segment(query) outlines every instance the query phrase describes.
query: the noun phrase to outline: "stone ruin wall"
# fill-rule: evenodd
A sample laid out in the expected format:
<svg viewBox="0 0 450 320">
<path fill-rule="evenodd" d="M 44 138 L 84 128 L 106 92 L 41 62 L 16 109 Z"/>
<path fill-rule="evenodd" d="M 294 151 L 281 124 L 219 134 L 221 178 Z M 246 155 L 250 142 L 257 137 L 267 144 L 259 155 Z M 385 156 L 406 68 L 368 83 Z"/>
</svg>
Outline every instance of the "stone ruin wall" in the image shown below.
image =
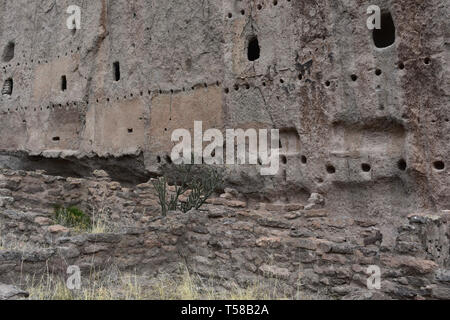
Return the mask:
<svg viewBox="0 0 450 320">
<path fill-rule="evenodd" d="M 168 160 L 171 150 L 170 135 L 175 128 L 192 129 L 194 120 L 202 120 L 205 128 L 276 128 L 280 130 L 282 168 L 275 177 L 261 177 L 256 166 L 227 166 L 227 184 L 238 192 L 247 209 L 305 204 L 312 193 L 324 196 L 327 216 L 318 219 L 350 219 L 341 240 L 362 242 L 356 221 L 369 220 L 381 235 L 378 245 L 394 251 L 401 230 L 411 214 L 430 214 L 444 220 L 450 208 L 448 159 L 450 146 L 449 113 L 449 4 L 444 1 L 395 0 L 389 1 L 335 0 L 185 1 L 27 1 L 1 1 L 0 28 L 1 84 L 12 84 L 12 93 L 0 97 L 0 163 L 3 168 L 29 170 L 44 169 L 50 175 L 91 179 L 94 169 L 104 169 L 116 180 L 132 188 L 158 174 L 158 166 Z M 366 28 L 366 8 L 374 3 L 391 15 L 395 26 L 395 43 L 385 48 L 375 47 L 373 32 Z M 66 8 L 73 3 L 82 8 L 82 29 L 74 31 L 66 28 Z M 23 211 L 32 211 L 40 202 L 32 191 L 13 203 L 30 203 Z M 260 47 L 260 58 L 250 62 L 247 55 L 249 44 L 256 36 Z M 313 238 L 323 239 L 330 230 L 320 224 L 309 227 Z M 146 216 L 132 204 L 123 210 L 123 221 L 129 221 L 128 214 Z M 448 261 L 426 256 L 441 267 L 448 268 Z M 283 216 L 277 211 L 268 211 L 274 221 L 283 221 Z M 441 239 L 448 258 L 448 230 Z M 115 63 L 119 63 L 120 79 L 116 80 Z M 80 202 L 75 193 L 68 203 Z M 62 90 L 62 76 L 66 78 L 66 90 Z M 153 204 L 146 204 L 151 212 L 158 208 Z"/>
<path fill-rule="evenodd" d="M 2 170 L 0 174 L 0 232 L 4 244 L 12 249 L 0 250 L 0 283 L 17 284 L 28 275 L 36 277 L 47 273 L 64 275 L 69 265 L 78 265 L 84 274 L 114 266 L 118 268 L 152 276 L 162 273 L 178 274 L 181 265 L 208 280 L 214 279 L 225 286 L 245 286 L 266 281 L 275 281 L 293 296 L 298 292 L 302 298 L 318 294 L 332 298 L 363 299 L 395 298 L 400 299 L 450 299 L 450 257 L 449 252 L 450 214 L 409 214 L 396 229 L 392 245 L 386 241 L 382 222 L 368 217 L 341 216 L 318 202 L 306 204 L 275 204 L 259 203 L 257 208 L 250 208 L 236 190 L 229 190 L 219 197 L 211 198 L 201 211 L 192 211 L 187 214 L 171 211 L 165 219 L 160 216 L 156 195 L 151 183 L 140 184 L 133 188 L 123 187 L 102 173 L 91 179 L 79 179 L 49 176 L 39 172 Z M 56 225 L 52 222 L 53 204 L 61 201 L 100 214 L 117 226 L 115 230 L 106 234 L 74 234 L 68 229 Z M 381 268 L 381 290 L 368 290 L 366 270 L 372 264 Z"/>
</svg>

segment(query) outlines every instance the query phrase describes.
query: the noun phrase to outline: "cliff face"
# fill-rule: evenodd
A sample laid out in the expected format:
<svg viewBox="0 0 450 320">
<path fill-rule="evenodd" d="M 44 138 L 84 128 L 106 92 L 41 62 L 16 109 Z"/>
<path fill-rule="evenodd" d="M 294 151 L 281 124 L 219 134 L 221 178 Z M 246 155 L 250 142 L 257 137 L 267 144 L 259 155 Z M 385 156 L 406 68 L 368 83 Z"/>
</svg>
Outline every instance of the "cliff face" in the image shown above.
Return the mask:
<svg viewBox="0 0 450 320">
<path fill-rule="evenodd" d="M 449 298 L 449 250 L 450 178 L 448 161 L 450 148 L 450 48 L 449 31 L 450 1 L 435 0 L 253 0 L 94 0 L 1 0 L 0 5 L 0 185 L 0 221 L 5 243 L 24 242 L 52 249 L 23 258 L 20 252 L 0 252 L 0 280 L 5 281 L 19 274 L 38 272 L 51 260 L 65 272 L 65 259 L 87 268 L 93 256 L 99 265 L 117 257 L 120 267 L 154 270 L 183 261 L 201 275 L 234 279 L 240 284 L 259 275 L 277 276 L 295 290 L 300 278 L 311 291 L 326 288 L 332 293 L 343 296 L 365 288 L 367 265 L 378 265 L 383 271 L 383 293 L 394 298 Z M 194 130 L 194 121 L 202 121 L 203 129 L 279 129 L 280 168 L 275 176 L 261 176 L 260 165 L 225 165 L 227 188 L 220 198 L 211 199 L 203 211 L 185 215 L 171 212 L 166 223 L 160 222 L 156 196 L 148 180 L 157 175 L 164 162 L 171 162 L 171 135 L 175 129 Z M 101 206 L 108 222 L 139 228 L 114 236 L 61 238 L 71 231 L 52 224 L 52 204 L 59 202 L 78 206 L 87 212 Z M 381 29 L 369 30 L 367 8 L 374 4 L 381 9 Z M 74 5 L 80 9 L 80 28 L 70 29 L 66 23 L 73 13 Z M 94 242 L 101 242 L 102 250 L 91 249 Z M 99 177 L 92 173 L 96 169 L 106 170 Z"/>
<path fill-rule="evenodd" d="M 44 169 L 58 175 L 87 176 L 93 168 L 109 168 L 112 176 L 133 183 L 146 181 L 170 155 L 173 143 L 169 140 L 174 129 L 181 128 L 192 129 L 195 121 L 203 121 L 203 128 L 276 128 L 280 130 L 281 167 L 276 177 L 261 177 L 257 166 L 229 166 L 228 183 L 251 198 L 288 203 L 307 199 L 311 193 L 324 194 L 327 205 L 337 212 L 374 217 L 389 224 L 415 211 L 437 211 L 450 209 L 448 160 L 450 135 L 448 110 L 450 87 L 448 21 L 450 4 L 446 1 L 376 0 L 317 1 L 311 0 L 247 1 L 199 0 L 145 1 L 131 0 L 65 1 L 5 1 L 1 2 L 0 21 L 3 95 L 0 101 L 0 161 L 3 167 L 15 169 Z M 378 4 L 382 11 L 382 30 L 369 31 L 367 7 Z M 71 4 L 81 8 L 81 29 L 70 30 L 66 25 L 70 14 L 65 11 Z"/>
</svg>

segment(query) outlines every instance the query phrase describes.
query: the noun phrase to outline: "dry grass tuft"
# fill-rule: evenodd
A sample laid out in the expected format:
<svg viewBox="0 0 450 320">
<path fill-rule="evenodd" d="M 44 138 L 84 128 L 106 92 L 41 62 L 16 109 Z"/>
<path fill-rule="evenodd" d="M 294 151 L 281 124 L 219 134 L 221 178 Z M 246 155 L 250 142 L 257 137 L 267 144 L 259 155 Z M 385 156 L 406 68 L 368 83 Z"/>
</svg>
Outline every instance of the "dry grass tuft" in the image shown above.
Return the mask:
<svg viewBox="0 0 450 320">
<path fill-rule="evenodd" d="M 224 282 L 214 279 L 206 280 L 200 276 L 191 274 L 185 267 L 178 276 L 163 274 L 153 278 L 147 276 L 121 272 L 115 266 L 107 270 L 99 272 L 93 272 L 84 278 L 81 289 L 72 291 L 68 289 L 63 278 L 47 274 L 38 279 L 34 278 L 26 279 L 25 283 L 31 299 L 36 300 L 201 300 L 268 300 L 291 299 L 312 299 L 312 296 L 302 296 L 289 290 L 279 281 L 275 279 L 266 280 L 260 279 L 243 288 L 234 283 L 228 285 Z"/>
</svg>

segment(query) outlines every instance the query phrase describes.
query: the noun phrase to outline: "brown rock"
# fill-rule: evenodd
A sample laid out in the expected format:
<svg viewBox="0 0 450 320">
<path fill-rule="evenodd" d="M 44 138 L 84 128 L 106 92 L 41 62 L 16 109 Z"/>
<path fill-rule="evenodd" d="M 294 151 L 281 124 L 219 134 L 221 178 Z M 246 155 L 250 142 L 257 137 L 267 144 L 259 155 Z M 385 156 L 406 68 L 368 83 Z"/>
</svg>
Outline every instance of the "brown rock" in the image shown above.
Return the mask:
<svg viewBox="0 0 450 320">
<path fill-rule="evenodd" d="M 410 256 L 398 256 L 386 255 L 382 254 L 381 257 L 381 262 L 386 266 L 393 268 L 403 268 L 415 273 L 422 274 L 426 274 L 432 272 L 439 267 L 434 261 L 422 259 Z"/>
<path fill-rule="evenodd" d="M 289 212 L 302 210 L 304 209 L 304 205 L 295 203 L 289 203 L 291 204 L 286 204 L 285 206 L 285 210 Z"/>
<path fill-rule="evenodd" d="M 59 225 L 53 225 L 48 227 L 48 231 L 52 233 L 67 233 L 71 230 L 63 226 Z"/>
<path fill-rule="evenodd" d="M 104 245 L 94 244 L 86 246 L 83 250 L 83 252 L 87 254 L 97 253 L 103 251 L 107 251 L 108 249 L 108 247 Z"/>
<path fill-rule="evenodd" d="M 225 204 L 230 207 L 237 208 L 244 208 L 248 205 L 245 202 L 236 200 L 232 200 L 230 201 L 226 201 Z"/>
<path fill-rule="evenodd" d="M 323 209 L 316 209 L 312 210 L 307 210 L 301 211 L 302 215 L 307 218 L 320 217 L 327 217 L 328 215 L 328 211 Z"/>
<path fill-rule="evenodd" d="M 289 278 L 290 273 L 288 269 L 275 266 L 266 264 L 264 264 L 258 268 L 265 275 L 279 279 L 285 279 Z"/>
<path fill-rule="evenodd" d="M 45 226 L 51 224 L 52 222 L 51 218 L 43 217 L 39 216 L 41 217 L 36 217 L 34 220 L 35 223 L 41 225 L 41 226 Z"/>
<path fill-rule="evenodd" d="M 262 237 L 256 240 L 256 245 L 260 247 L 273 248 L 279 248 L 281 245 L 281 238 L 279 237 Z"/>
</svg>

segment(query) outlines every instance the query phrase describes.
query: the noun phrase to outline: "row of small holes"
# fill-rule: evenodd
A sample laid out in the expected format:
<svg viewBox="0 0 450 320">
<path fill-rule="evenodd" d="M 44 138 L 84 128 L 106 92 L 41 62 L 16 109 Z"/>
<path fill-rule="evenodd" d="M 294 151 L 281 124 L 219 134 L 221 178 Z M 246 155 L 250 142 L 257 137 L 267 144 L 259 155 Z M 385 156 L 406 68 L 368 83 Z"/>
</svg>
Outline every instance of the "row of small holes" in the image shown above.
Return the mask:
<svg viewBox="0 0 450 320">
<path fill-rule="evenodd" d="M 155 94 L 163 94 L 170 93 L 172 94 L 178 92 L 186 92 L 187 89 L 183 87 L 181 90 L 173 90 L 173 89 L 169 91 L 167 90 L 152 90 L 154 91 L 149 90 L 147 91 L 148 95 Z M 205 88 L 207 88 L 210 86 L 220 86 L 220 82 L 218 81 L 217 81 L 213 84 L 209 84 L 205 83 L 201 85 Z M 132 98 L 136 95 L 132 93 L 131 94 L 123 96 L 124 101 L 125 100 L 129 98 Z M 62 105 L 60 104 L 56 104 L 58 105 L 47 106 L 47 110 L 51 107 L 55 108 L 55 106 L 59 106 L 61 109 Z M 194 89 L 201 86 L 198 84 L 191 87 L 192 90 L 196 90 Z M 21 108 L 16 108 L 16 112 L 20 109 L 25 110 L 27 110 L 27 107 L 23 107 Z M 144 91 L 140 91 L 136 96 L 139 94 L 140 96 L 144 96 Z M 107 102 L 111 102 L 111 97 L 110 99 L 109 97 L 105 99 Z M 101 99 L 95 99 L 96 103 L 100 103 Z M 120 98 L 118 95 L 115 99 L 119 102 Z M 76 106 L 78 104 L 75 102 L 72 103 Z M 88 104 L 91 102 L 87 101 L 84 103 Z M 69 102 L 67 102 L 67 106 L 70 106 Z M 40 107 L 40 110 L 43 110 L 43 107 Z M 1 99 L 0 102 L 3 102 L 3 99 Z M 33 109 L 36 110 L 36 108 Z M 7 110 L 10 111 L 10 109 Z"/>
<path fill-rule="evenodd" d="M 47 60 L 37 60 L 37 64 L 41 64 L 42 63 L 47 64 L 50 62 Z M 12 66 L 12 64 L 6 64 L 2 66 L 2 68 L 5 72 L 7 67 L 11 68 Z M 28 63 L 26 60 L 25 62 L 17 62 L 17 64 L 15 65 L 20 66 L 21 64 L 22 63 L 24 65 L 28 65 Z M 30 61 L 30 65 L 31 64 L 35 63 L 35 59 L 31 59 Z M 82 47 L 78 47 L 77 46 L 76 51 L 80 51 Z M 64 56 L 68 56 L 68 52 L 65 52 Z M 74 50 L 70 50 L 70 53 L 74 53 L 75 52 Z M 62 56 L 58 55 L 57 57 L 58 59 Z M 25 55 L 22 56 L 25 57 Z"/>
<path fill-rule="evenodd" d="M 272 2 L 274 6 L 277 6 L 278 4 L 278 0 L 275 0 Z M 228 14 L 228 18 L 230 19 L 234 16 L 233 15 L 230 11 Z M 258 4 L 257 7 L 258 10 L 260 10 L 264 7 L 260 4 Z M 240 10 L 241 15 L 245 15 L 245 10 L 243 9 Z M 287 2 L 289 2 L 292 0 L 287 0 Z"/>
<path fill-rule="evenodd" d="M 407 167 L 407 163 L 404 159 L 400 159 L 397 163 L 397 165 L 398 169 L 402 171 L 406 171 Z M 440 161 L 434 161 L 433 166 L 436 170 L 441 171 L 445 169 L 445 165 L 444 162 Z M 371 165 L 366 163 L 362 163 L 361 166 L 362 171 L 366 172 L 370 172 L 371 170 Z M 328 164 L 326 167 L 326 171 L 330 174 L 334 174 L 336 171 L 335 167 L 332 165 Z M 304 159 L 302 156 L 302 162 L 306 164 L 306 156 Z"/>
<path fill-rule="evenodd" d="M 353 82 L 357 81 L 358 77 L 356 74 L 352 74 L 350 77 Z M 405 67 L 403 63 L 401 62 L 400 61 L 397 65 L 400 70 L 403 70 Z M 431 63 L 431 59 L 429 58 L 425 58 L 424 61 L 425 64 L 428 65 Z M 376 69 L 375 72 L 376 75 L 379 76 L 382 74 L 382 70 L 380 69 Z M 325 86 L 328 87 L 332 84 L 331 83 L 328 79 L 326 82 L 325 80 Z"/>
<path fill-rule="evenodd" d="M 247 90 L 251 88 L 250 84 L 246 83 L 246 84 L 241 85 L 237 84 L 234 85 L 233 88 L 236 91 L 238 91 L 242 85 L 246 90 L 247 88 Z M 224 88 L 224 91 L 227 95 L 230 91 L 230 89 L 228 88 Z M 285 80 L 281 78 L 279 81 L 281 85 L 285 83 Z M 266 82 L 264 81 L 260 84 L 265 87 L 266 86 Z M 298 78 L 300 79 L 298 80 L 302 80 L 302 75 L 300 74 Z"/>
</svg>

